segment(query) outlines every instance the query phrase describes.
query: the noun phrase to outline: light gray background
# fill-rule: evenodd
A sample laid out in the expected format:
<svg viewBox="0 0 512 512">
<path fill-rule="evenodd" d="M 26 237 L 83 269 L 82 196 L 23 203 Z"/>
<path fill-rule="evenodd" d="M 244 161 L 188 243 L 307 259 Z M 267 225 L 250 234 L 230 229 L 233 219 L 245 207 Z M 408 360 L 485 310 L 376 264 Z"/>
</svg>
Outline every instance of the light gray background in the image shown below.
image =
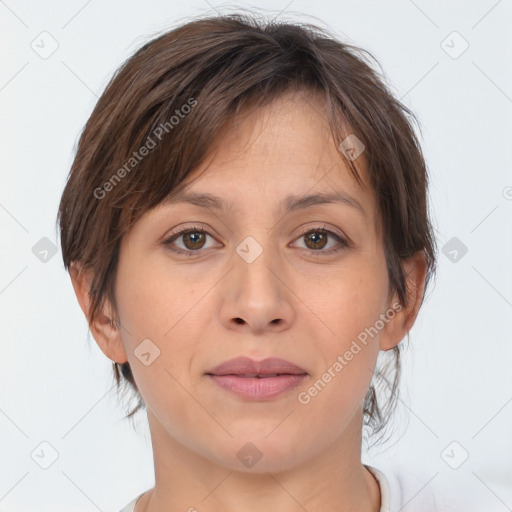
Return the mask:
<svg viewBox="0 0 512 512">
<path fill-rule="evenodd" d="M 511 43 L 512 1 L 425 1 L 399 0 L 392 2 L 269 0 L 257 4 L 280 18 L 325 24 L 346 41 L 368 49 L 378 59 L 397 96 L 419 116 L 423 133 L 422 141 L 431 175 L 431 206 L 440 250 L 454 236 L 469 250 L 455 262 L 440 251 L 438 278 L 411 333 L 411 347 L 404 360 L 402 400 L 393 424 L 396 432 L 388 444 L 370 451 L 365 460 L 385 471 L 415 472 L 419 479 L 417 493 L 429 488 L 447 503 L 446 510 L 490 512 L 512 510 L 512 337 L 512 178 L 510 153 L 512 101 Z M 45 236 L 59 247 L 54 227 L 56 211 L 80 131 L 114 70 L 149 37 L 193 15 L 230 12 L 239 5 L 251 9 L 252 4 L 197 0 L 186 3 L 171 1 L 70 1 L 22 2 L 0 1 L 0 45 L 4 50 L 0 70 L 1 160 L 0 217 L 1 241 L 0 295 L 2 354 L 0 361 L 0 511 L 116 511 L 153 484 L 151 445 L 144 415 L 138 415 L 138 432 L 121 420 L 123 413 L 112 387 L 111 366 L 92 338 L 87 341 L 87 325 L 75 297 L 59 251 L 44 258 L 39 242 Z M 49 443 L 59 456 L 46 470 L 40 466 L 52 461 L 52 448 L 42 442 Z M 47 56 L 53 44 L 59 44 L 55 52 Z M 470 46 L 459 56 L 465 40 Z"/>
</svg>

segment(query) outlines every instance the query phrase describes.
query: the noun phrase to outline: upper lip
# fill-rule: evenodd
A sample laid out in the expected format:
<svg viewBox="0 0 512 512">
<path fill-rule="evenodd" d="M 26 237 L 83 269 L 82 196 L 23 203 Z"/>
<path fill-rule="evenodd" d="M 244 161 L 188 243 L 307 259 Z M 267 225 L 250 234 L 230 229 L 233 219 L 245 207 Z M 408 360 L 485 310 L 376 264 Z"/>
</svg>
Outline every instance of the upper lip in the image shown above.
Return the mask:
<svg viewBox="0 0 512 512">
<path fill-rule="evenodd" d="M 247 357 L 239 357 L 225 362 L 207 371 L 206 374 L 219 376 L 226 375 L 235 375 L 254 376 L 280 374 L 293 374 L 298 375 L 307 373 L 304 369 L 286 360 L 278 358 L 268 358 L 260 361 L 256 361 Z"/>
</svg>

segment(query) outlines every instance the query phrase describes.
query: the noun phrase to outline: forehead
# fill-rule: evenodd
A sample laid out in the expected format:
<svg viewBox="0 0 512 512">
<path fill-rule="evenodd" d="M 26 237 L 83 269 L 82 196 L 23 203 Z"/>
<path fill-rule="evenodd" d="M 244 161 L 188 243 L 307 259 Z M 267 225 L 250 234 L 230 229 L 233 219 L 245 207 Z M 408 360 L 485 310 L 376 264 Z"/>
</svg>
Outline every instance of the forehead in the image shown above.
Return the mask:
<svg viewBox="0 0 512 512">
<path fill-rule="evenodd" d="M 280 208 L 288 211 L 315 204 L 331 202 L 340 202 L 357 209 L 363 214 L 370 209 L 373 195 L 366 183 L 366 169 L 362 154 L 355 163 L 364 182 L 363 187 L 356 181 L 333 139 L 323 99 L 320 95 L 295 91 L 284 95 L 257 109 L 246 108 L 240 115 L 226 123 L 211 145 L 212 149 L 203 162 L 187 178 L 180 188 L 172 192 L 166 200 L 166 204 L 185 202 L 220 209 L 232 209 L 236 204 L 245 202 L 253 195 L 260 193 L 268 204 L 279 196 Z"/>
</svg>

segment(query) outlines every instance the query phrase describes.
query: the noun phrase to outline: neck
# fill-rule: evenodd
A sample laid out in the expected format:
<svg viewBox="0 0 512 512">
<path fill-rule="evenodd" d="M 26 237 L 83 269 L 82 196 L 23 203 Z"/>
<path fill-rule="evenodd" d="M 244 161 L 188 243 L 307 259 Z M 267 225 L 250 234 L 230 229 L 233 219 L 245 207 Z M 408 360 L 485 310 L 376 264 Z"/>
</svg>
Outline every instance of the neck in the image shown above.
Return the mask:
<svg viewBox="0 0 512 512">
<path fill-rule="evenodd" d="M 137 503 L 135 512 L 178 511 L 225 512 L 234 511 L 255 512 L 263 510 L 278 510 L 282 512 L 303 512 L 307 510 L 327 510 L 349 512 L 378 512 L 380 508 L 380 490 L 376 480 L 361 462 L 361 431 L 356 420 L 355 431 L 359 434 L 341 436 L 324 451 L 302 461 L 291 468 L 272 471 L 246 472 L 234 470 L 205 458 L 168 435 L 152 414 L 148 411 L 155 466 L 155 487 L 143 495 Z"/>
</svg>

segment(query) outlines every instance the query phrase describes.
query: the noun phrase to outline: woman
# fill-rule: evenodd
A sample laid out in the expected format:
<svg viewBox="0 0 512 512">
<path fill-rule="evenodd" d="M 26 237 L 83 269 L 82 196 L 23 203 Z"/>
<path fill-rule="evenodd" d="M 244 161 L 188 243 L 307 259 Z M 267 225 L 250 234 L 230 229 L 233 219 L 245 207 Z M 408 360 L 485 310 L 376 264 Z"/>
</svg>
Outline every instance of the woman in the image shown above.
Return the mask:
<svg viewBox="0 0 512 512">
<path fill-rule="evenodd" d="M 257 21 L 248 16 L 234 15 L 194 20 L 147 43 L 120 68 L 104 91 L 82 134 L 59 209 L 62 251 L 80 305 L 101 350 L 112 360 L 118 385 L 124 379 L 140 399 L 137 409 L 146 407 L 153 446 L 156 486 L 132 500 L 121 512 L 268 510 L 386 511 L 399 506 L 384 474 L 360 461 L 363 425 L 374 435 L 382 430 L 397 398 L 400 344 L 413 325 L 435 266 L 435 246 L 427 210 L 427 168 L 409 119 L 413 115 L 393 97 L 358 48 L 344 44 L 315 26 Z M 391 355 L 395 373 L 374 373 L 380 351 Z M 379 379 L 392 389 L 386 405 L 378 402 L 375 386 Z"/>
</svg>

